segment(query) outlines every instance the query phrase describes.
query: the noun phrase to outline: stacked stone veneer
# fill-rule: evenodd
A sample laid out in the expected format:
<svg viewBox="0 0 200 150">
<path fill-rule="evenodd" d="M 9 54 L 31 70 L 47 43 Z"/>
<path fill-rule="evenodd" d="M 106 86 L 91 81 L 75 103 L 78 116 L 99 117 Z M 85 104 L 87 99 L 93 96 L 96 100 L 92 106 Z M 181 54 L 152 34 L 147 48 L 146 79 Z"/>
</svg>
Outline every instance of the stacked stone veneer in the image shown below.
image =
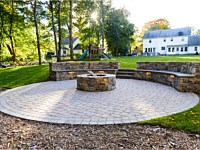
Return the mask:
<svg viewBox="0 0 200 150">
<path fill-rule="evenodd" d="M 173 87 L 180 91 L 185 92 L 192 92 L 196 93 L 200 95 L 200 63 L 196 62 L 138 62 L 137 64 L 137 68 L 134 73 L 134 78 L 137 79 L 147 80 L 151 81 L 165 84 Z M 156 70 L 163 71 L 167 71 L 174 72 L 174 74 L 166 73 L 162 72 L 158 72 L 144 71 L 140 71 L 140 69 L 147 70 L 152 70 L 152 71 Z M 188 76 L 182 77 L 175 74 L 178 73 L 182 73 L 194 75 L 193 77 L 191 76 L 186 77 Z"/>
<path fill-rule="evenodd" d="M 118 62 L 59 62 L 55 63 L 49 63 L 50 71 L 50 79 L 53 80 L 59 81 L 64 80 L 74 79 L 78 76 L 76 75 L 85 74 L 89 73 L 86 71 L 89 70 L 90 70 L 94 72 L 95 73 L 103 73 L 112 74 L 116 74 L 120 66 Z"/>
<path fill-rule="evenodd" d="M 111 74 L 107 74 L 100 76 L 91 76 L 88 74 L 84 74 L 82 75 L 78 75 L 77 78 L 77 89 L 80 90 L 86 91 L 95 92 L 107 91 L 114 90 L 116 86 L 116 75 Z"/>
</svg>

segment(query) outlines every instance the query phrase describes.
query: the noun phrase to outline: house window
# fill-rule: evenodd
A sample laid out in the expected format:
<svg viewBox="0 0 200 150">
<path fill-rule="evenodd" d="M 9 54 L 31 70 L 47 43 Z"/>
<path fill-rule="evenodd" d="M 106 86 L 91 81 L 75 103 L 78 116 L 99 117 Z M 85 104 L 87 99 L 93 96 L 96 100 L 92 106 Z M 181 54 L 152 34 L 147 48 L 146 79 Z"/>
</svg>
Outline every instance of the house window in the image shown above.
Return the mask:
<svg viewBox="0 0 200 150">
<path fill-rule="evenodd" d="M 154 46 L 153 51 L 155 54 L 155 48 Z"/>
<path fill-rule="evenodd" d="M 198 49 L 198 47 L 194 47 L 194 51 L 197 51 Z"/>
<path fill-rule="evenodd" d="M 153 41 L 149 40 L 149 44 L 150 43 Z"/>
<path fill-rule="evenodd" d="M 66 55 L 66 50 L 65 51 L 64 49 L 63 54 Z"/>
<path fill-rule="evenodd" d="M 171 38 L 171 41 L 173 41 L 173 38 Z"/>
<path fill-rule="evenodd" d="M 165 42 L 166 42 L 166 39 L 162 40 Z"/>
<path fill-rule="evenodd" d="M 165 50 L 165 47 L 161 47 L 161 50 Z"/>
<path fill-rule="evenodd" d="M 152 49 L 148 48 L 148 52 L 152 51 L 150 50 Z"/>
<path fill-rule="evenodd" d="M 147 52 L 147 48 L 145 48 L 145 52 Z"/>
<path fill-rule="evenodd" d="M 183 47 L 181 47 L 181 52 L 183 52 Z"/>
<path fill-rule="evenodd" d="M 174 52 L 174 48 L 172 48 L 172 52 Z"/>
<path fill-rule="evenodd" d="M 184 41 L 184 38 L 182 38 L 181 41 Z"/>
<path fill-rule="evenodd" d="M 171 48 L 168 48 L 168 52 L 171 52 Z"/>
<path fill-rule="evenodd" d="M 179 50 L 178 46 L 176 50 L 179 51 Z"/>
<path fill-rule="evenodd" d="M 187 47 L 185 47 L 185 51 L 187 51 Z"/>
</svg>

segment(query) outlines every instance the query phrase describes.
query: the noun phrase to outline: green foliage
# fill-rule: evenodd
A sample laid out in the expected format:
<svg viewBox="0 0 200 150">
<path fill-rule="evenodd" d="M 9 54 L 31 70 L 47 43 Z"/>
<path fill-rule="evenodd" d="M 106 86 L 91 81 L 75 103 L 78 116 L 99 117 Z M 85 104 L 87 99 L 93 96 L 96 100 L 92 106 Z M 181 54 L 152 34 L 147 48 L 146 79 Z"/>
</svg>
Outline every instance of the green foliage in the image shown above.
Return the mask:
<svg viewBox="0 0 200 150">
<path fill-rule="evenodd" d="M 133 37 L 134 31 L 134 25 L 130 23 L 129 22 L 127 18 L 128 18 L 128 12 L 124 9 L 112 9 L 112 10 L 107 18 L 106 23 L 105 34 L 108 48 L 114 56 L 123 55 L 125 55 L 130 48 L 130 44 L 133 40 L 132 35 Z"/>
<path fill-rule="evenodd" d="M 38 58 L 38 54 L 36 44 L 36 38 L 33 21 L 33 13 L 32 11 L 33 1 L 14 1 L 12 0 L 6 1 L 7 0 L 0 2 L 0 11 L 1 15 L 0 20 L 0 48 L 2 59 L 1 61 L 9 61 L 10 59 L 14 61 L 30 61 L 37 60 Z M 37 9 L 38 13 L 37 15 L 39 19 L 39 23 L 40 37 L 42 39 L 40 43 L 42 57 L 43 61 L 45 57 L 45 53 L 48 51 L 52 51 L 53 49 L 51 34 L 49 30 L 46 25 L 42 22 L 41 23 L 41 19 L 45 19 L 47 14 L 45 10 L 46 9 L 46 5 L 40 1 L 38 1 Z M 13 2 L 13 7 L 11 2 L 11 1 Z M 7 48 L 10 47 L 10 49 Z"/>
<path fill-rule="evenodd" d="M 34 1 L 29 0 L 27 1 L 5 0 L 0 2 L 0 55 L 1 61 L 5 61 L 11 59 L 14 61 L 28 61 L 37 60 L 41 50 L 41 56 L 44 61 L 46 52 L 55 50 L 54 45 L 58 45 L 58 43 L 62 43 L 63 39 L 69 36 L 69 29 L 71 28 L 69 22 L 69 1 L 49 0 L 49 1 L 37 0 L 36 9 L 37 18 L 35 16 L 33 11 L 34 5 Z M 73 37 L 79 37 L 81 42 L 83 50 L 91 44 L 100 45 L 104 48 L 104 43 L 108 42 L 108 48 L 115 53 L 112 54 L 119 55 L 117 54 L 124 55 L 130 48 L 130 44 L 133 40 L 132 36 L 133 34 L 133 24 L 128 23 L 128 13 L 125 9 L 117 10 L 111 9 L 111 0 L 100 0 L 96 1 L 86 0 L 77 0 L 73 2 Z M 111 24 L 107 25 L 108 22 L 105 20 L 112 20 L 112 24 L 116 21 L 117 28 L 117 32 L 119 32 L 119 36 L 117 41 L 113 36 L 113 31 L 106 27 L 112 28 Z M 41 43 L 37 45 L 35 26 L 34 21 L 37 20 L 39 28 L 39 40 L 37 40 Z M 61 25 L 58 24 L 59 17 L 59 4 L 61 1 Z M 60 42 L 52 37 L 58 37 L 60 34 L 58 30 L 60 26 L 61 28 L 61 36 Z M 52 32 L 53 27 L 52 19 L 54 17 L 55 31 L 56 32 Z M 95 12 L 97 15 L 96 21 L 91 15 Z M 116 42 L 117 42 L 116 47 L 110 44 Z M 104 36 L 105 32 L 106 29 L 107 37 Z M 50 7 L 50 1 L 52 2 L 52 7 Z M 36 50 L 38 46 L 40 49 Z M 52 12 L 54 13 L 52 18 Z"/>
<path fill-rule="evenodd" d="M 171 28 L 170 25 L 169 21 L 165 19 L 159 18 L 161 19 L 156 19 L 148 22 L 144 25 L 142 30 L 144 31 L 155 30 L 163 29 L 167 29 Z"/>
</svg>

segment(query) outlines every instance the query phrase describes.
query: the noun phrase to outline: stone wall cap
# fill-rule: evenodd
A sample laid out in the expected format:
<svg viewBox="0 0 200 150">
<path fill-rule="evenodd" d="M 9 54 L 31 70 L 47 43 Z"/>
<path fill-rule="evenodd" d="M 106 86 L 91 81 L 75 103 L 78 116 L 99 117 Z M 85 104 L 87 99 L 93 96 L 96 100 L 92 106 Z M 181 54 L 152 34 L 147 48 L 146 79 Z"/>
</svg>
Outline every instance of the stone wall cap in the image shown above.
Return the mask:
<svg viewBox="0 0 200 150">
<path fill-rule="evenodd" d="M 195 75 L 194 74 L 190 74 L 178 72 L 169 71 L 159 70 L 153 70 L 139 69 L 134 70 L 137 72 L 150 72 L 157 73 L 170 74 L 180 77 L 195 77 Z"/>
<path fill-rule="evenodd" d="M 112 77 L 116 77 L 116 75 L 112 74 L 96 74 L 96 76 L 93 76 L 89 74 L 83 74 L 81 75 L 77 75 L 77 77 L 82 78 L 80 77 L 87 78 L 101 78 Z"/>
</svg>

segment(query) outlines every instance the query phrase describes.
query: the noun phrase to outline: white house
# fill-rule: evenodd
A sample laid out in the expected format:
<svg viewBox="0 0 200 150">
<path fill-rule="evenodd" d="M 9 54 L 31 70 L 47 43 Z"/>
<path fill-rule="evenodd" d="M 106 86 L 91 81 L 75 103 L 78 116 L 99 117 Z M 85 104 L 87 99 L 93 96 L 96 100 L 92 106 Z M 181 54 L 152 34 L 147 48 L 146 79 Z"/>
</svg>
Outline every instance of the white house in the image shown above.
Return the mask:
<svg viewBox="0 0 200 150">
<path fill-rule="evenodd" d="M 172 29 L 158 30 L 146 31 L 143 37 L 143 52 L 144 54 L 153 55 L 167 55 L 186 54 L 196 54 L 197 52 L 200 53 L 200 36 L 197 36 L 191 35 L 191 28 L 188 27 L 184 28 Z"/>
<path fill-rule="evenodd" d="M 72 41 L 73 41 L 73 54 L 82 54 L 82 51 L 80 42 L 78 38 L 79 37 L 74 37 Z M 66 39 L 62 42 L 62 44 L 63 46 L 61 50 L 61 56 L 66 55 L 70 55 L 70 47 L 69 49 L 70 39 L 68 38 Z"/>
</svg>

